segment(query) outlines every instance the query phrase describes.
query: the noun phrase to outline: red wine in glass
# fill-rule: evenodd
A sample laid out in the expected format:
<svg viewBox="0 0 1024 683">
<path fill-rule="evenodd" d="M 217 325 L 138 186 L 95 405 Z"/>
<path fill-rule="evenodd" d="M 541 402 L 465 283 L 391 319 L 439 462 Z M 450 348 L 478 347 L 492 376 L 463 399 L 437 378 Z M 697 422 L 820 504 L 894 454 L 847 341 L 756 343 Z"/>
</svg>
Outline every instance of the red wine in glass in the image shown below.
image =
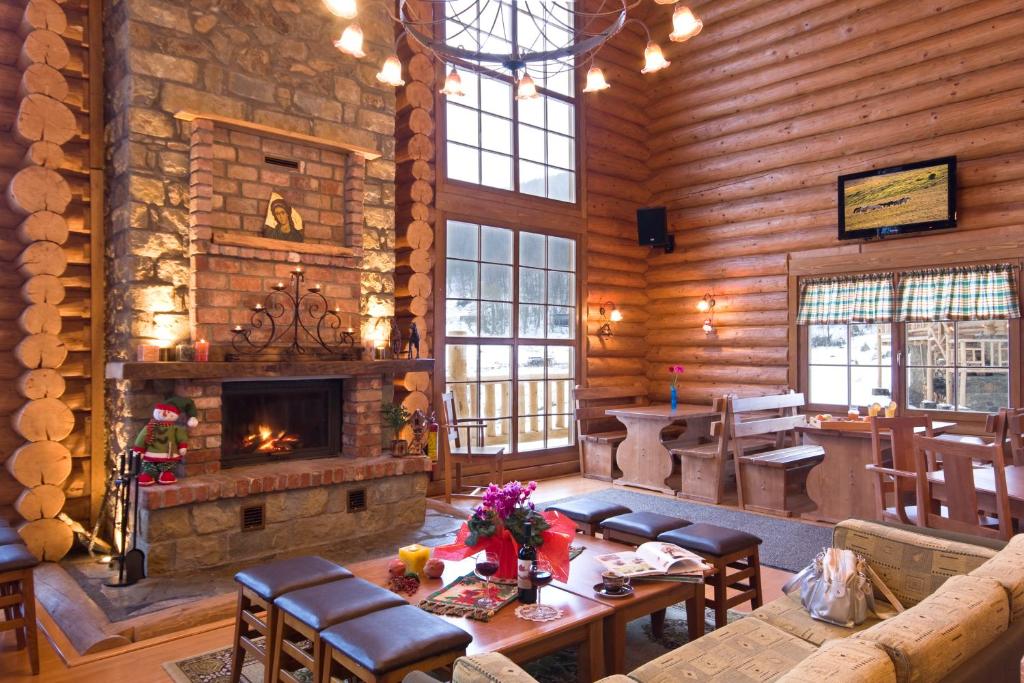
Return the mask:
<svg viewBox="0 0 1024 683">
<path fill-rule="evenodd" d="M 475 559 L 475 569 L 477 574 L 485 579 L 485 594 L 476 601 L 476 606 L 486 609 L 492 609 L 498 606 L 499 602 L 492 597 L 490 578 L 499 570 L 499 557 L 495 552 L 485 551 L 477 555 Z"/>
<path fill-rule="evenodd" d="M 550 569 L 534 566 L 530 572 L 531 581 L 536 588 L 541 588 L 552 582 L 553 575 Z"/>
<path fill-rule="evenodd" d="M 498 563 L 484 560 L 482 562 L 479 558 L 475 566 L 477 574 L 483 577 L 490 577 L 497 573 L 499 567 Z"/>
</svg>

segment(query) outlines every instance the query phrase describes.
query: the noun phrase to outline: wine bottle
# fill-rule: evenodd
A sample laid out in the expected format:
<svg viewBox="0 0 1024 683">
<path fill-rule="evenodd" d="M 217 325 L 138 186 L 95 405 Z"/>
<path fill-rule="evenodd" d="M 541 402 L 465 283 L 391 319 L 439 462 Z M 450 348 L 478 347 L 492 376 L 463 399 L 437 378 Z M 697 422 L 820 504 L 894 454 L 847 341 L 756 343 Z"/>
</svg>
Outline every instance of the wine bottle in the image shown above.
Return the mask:
<svg viewBox="0 0 1024 683">
<path fill-rule="evenodd" d="M 521 546 L 518 552 L 517 577 L 518 593 L 518 601 L 523 604 L 536 604 L 537 591 L 533 584 L 530 572 L 537 558 L 537 553 L 532 543 L 532 523 L 527 521 L 524 525 L 525 542 Z"/>
</svg>

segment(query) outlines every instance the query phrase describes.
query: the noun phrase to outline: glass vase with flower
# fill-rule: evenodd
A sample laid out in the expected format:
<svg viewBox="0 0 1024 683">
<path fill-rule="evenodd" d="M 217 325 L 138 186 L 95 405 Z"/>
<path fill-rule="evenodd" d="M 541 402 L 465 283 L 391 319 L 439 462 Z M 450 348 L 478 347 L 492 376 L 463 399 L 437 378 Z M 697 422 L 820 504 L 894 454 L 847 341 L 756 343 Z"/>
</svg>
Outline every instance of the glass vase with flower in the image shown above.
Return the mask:
<svg viewBox="0 0 1024 683">
<path fill-rule="evenodd" d="M 678 405 L 678 394 L 677 385 L 679 377 L 684 371 L 684 367 L 680 365 L 674 365 L 669 367 L 671 380 L 670 389 L 670 400 L 671 408 L 674 412 Z"/>
</svg>

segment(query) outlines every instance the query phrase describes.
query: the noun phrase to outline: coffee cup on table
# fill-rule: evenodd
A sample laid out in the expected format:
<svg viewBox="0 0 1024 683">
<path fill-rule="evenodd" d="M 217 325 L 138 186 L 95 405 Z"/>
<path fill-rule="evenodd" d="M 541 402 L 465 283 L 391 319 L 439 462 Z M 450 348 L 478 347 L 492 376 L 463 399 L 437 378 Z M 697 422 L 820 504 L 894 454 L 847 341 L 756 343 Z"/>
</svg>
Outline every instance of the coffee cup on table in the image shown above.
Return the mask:
<svg viewBox="0 0 1024 683">
<path fill-rule="evenodd" d="M 605 592 L 612 594 L 622 593 L 629 584 L 629 578 L 611 571 L 606 571 L 601 574 L 602 580 L 602 585 Z"/>
</svg>

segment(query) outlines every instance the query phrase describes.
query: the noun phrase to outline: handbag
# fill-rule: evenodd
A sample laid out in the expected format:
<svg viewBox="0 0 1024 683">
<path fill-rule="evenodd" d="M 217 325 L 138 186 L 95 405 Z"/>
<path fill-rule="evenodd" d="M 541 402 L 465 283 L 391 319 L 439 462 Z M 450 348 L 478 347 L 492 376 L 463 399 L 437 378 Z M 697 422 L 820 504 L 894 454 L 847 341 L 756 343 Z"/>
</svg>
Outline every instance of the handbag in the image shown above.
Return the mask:
<svg viewBox="0 0 1024 683">
<path fill-rule="evenodd" d="M 896 612 L 876 607 L 874 589 L 878 590 L 898 612 L 903 612 L 903 606 L 863 557 L 850 550 L 831 547 L 822 551 L 810 565 L 787 581 L 782 590 L 787 595 L 798 585 L 801 603 L 812 618 L 839 626 L 850 628 L 864 622 L 871 613 L 881 620 L 893 616 Z"/>
</svg>

